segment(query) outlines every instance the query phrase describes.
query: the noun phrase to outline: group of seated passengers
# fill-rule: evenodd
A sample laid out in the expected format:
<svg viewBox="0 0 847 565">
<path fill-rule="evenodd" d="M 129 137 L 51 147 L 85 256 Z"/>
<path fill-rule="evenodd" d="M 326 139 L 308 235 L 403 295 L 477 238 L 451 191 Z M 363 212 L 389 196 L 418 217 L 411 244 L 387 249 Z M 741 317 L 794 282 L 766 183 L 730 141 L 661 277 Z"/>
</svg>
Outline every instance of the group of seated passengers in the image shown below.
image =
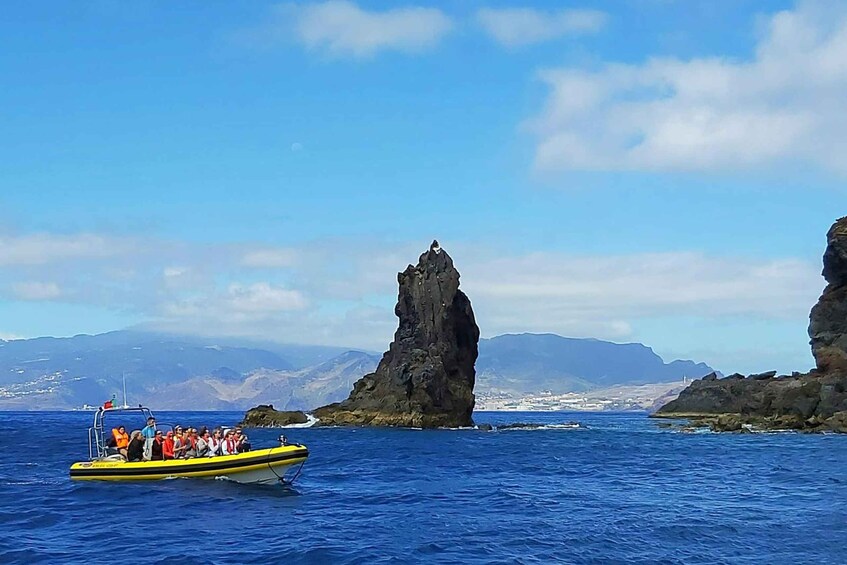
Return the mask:
<svg viewBox="0 0 847 565">
<path fill-rule="evenodd" d="M 124 426 L 119 426 L 112 430 L 112 437 L 107 441 L 107 445 L 113 452 L 121 455 L 128 461 L 157 461 L 238 454 L 249 451 L 251 446 L 246 435 L 243 434 L 241 428 L 227 429 L 218 427 L 211 431 L 204 427 L 197 429 L 189 427 L 175 426 L 173 430 L 165 433 L 155 428 L 155 421 L 151 418 L 145 428 L 128 434 Z"/>
</svg>

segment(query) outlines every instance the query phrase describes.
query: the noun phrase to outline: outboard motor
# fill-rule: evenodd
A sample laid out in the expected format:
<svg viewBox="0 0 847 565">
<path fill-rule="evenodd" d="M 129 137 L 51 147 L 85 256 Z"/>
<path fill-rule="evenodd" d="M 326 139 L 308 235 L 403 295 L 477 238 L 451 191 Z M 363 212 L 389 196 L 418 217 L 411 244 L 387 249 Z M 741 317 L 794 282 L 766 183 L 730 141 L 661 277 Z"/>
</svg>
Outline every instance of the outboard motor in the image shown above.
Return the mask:
<svg viewBox="0 0 847 565">
<path fill-rule="evenodd" d="M 286 436 L 281 434 L 278 438 L 279 443 L 280 441 L 280 446 L 284 446 L 288 445 Z"/>
</svg>

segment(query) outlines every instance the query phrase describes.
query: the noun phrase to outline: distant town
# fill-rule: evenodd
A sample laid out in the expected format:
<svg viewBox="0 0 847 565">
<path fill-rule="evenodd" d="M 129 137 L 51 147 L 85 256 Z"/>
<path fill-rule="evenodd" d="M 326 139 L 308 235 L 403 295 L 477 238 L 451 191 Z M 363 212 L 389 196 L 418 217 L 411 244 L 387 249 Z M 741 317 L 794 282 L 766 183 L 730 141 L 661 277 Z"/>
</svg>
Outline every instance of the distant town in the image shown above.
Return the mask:
<svg viewBox="0 0 847 565">
<path fill-rule="evenodd" d="M 550 391 L 546 391 L 518 396 L 505 392 L 490 391 L 477 393 L 475 411 L 611 411 L 652 410 L 660 404 L 675 398 L 686 385 L 686 381 L 671 383 L 663 383 L 642 385 L 618 386 L 590 391 L 555 394 Z"/>
</svg>

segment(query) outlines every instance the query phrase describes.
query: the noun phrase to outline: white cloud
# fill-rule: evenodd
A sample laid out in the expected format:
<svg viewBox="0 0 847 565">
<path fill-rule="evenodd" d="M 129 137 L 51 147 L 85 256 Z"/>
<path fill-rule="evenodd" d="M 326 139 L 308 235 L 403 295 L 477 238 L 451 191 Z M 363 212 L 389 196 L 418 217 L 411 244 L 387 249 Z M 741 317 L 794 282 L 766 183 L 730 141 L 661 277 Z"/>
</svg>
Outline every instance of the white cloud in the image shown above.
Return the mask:
<svg viewBox="0 0 847 565">
<path fill-rule="evenodd" d="M 565 9 L 546 12 L 528 8 L 514 8 L 498 9 L 484 8 L 477 11 L 477 19 L 480 24 L 495 40 L 504 45 L 514 47 L 541 42 L 565 36 L 598 32 L 605 26 L 607 17 L 604 12 L 587 9 Z"/>
<path fill-rule="evenodd" d="M 688 59 L 655 58 L 638 65 L 608 64 L 596 70 L 546 69 L 539 76 L 552 88 L 544 111 L 527 125 L 539 137 L 535 165 L 542 170 L 677 170 L 698 171 L 752 169 L 789 163 L 810 164 L 847 174 L 847 163 L 842 156 L 847 152 L 847 115 L 844 94 L 847 82 L 847 5 L 803 1 L 795 11 L 782 11 L 769 18 L 751 61 L 740 61 L 723 58 Z"/>
<path fill-rule="evenodd" d="M 295 250 L 287 248 L 266 248 L 247 251 L 243 256 L 242 263 L 245 267 L 262 268 L 282 268 L 294 266 L 297 258 L 297 254 Z"/>
<path fill-rule="evenodd" d="M 711 319 L 737 317 L 805 320 L 824 284 L 816 265 L 798 260 L 762 260 L 710 257 L 694 253 L 666 253 L 619 256 L 573 257 L 558 254 L 536 253 L 521 257 L 507 257 L 467 264 L 463 272 L 464 288 L 471 298 L 486 335 L 518 331 L 545 331 L 571 335 L 619 339 L 627 336 L 639 319 L 657 317 L 698 317 Z"/>
<path fill-rule="evenodd" d="M 12 293 L 14 298 L 27 301 L 42 301 L 53 300 L 62 296 L 62 290 L 56 283 L 48 282 L 29 281 L 16 283 L 12 285 Z"/>
<path fill-rule="evenodd" d="M 60 235 L 45 233 L 16 236 L 0 236 L 0 266 L 40 265 L 60 261 L 72 261 L 80 259 L 93 259 L 114 257 L 135 249 L 135 244 L 132 240 L 93 234 Z"/>
<path fill-rule="evenodd" d="M 307 302 L 301 292 L 273 286 L 265 281 L 247 286 L 236 284 L 230 285 L 227 291 L 227 301 L 233 312 L 250 314 L 296 310 L 302 310 L 307 306 Z"/>
<path fill-rule="evenodd" d="M 254 43 L 272 44 L 294 40 L 310 50 L 321 52 L 333 57 L 367 58 L 384 51 L 419 52 L 433 47 L 454 27 L 451 19 L 438 9 L 412 6 L 394 8 L 384 11 L 368 11 L 347 0 L 331 0 L 323 3 L 288 4 L 279 6 L 275 12 L 275 19 L 271 24 L 243 33 Z"/>
</svg>

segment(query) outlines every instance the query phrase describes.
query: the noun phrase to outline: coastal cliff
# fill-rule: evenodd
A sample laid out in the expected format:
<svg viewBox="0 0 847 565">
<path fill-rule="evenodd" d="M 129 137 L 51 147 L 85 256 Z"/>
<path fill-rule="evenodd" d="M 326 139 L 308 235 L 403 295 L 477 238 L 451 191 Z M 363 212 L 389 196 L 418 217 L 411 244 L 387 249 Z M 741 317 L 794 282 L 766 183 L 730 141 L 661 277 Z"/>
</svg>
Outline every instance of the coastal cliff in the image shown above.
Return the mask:
<svg viewBox="0 0 847 565">
<path fill-rule="evenodd" d="M 823 258 L 823 275 L 828 284 L 810 314 L 809 337 L 817 367 L 810 372 L 779 376 L 774 372 L 745 376 L 737 374 L 720 379 L 713 373 L 693 383 L 680 393 L 679 397 L 660 408 L 653 417 L 685 417 L 718 431 L 741 431 L 752 428 L 769 429 L 792 429 L 804 431 L 837 431 L 847 433 L 847 216 L 836 221 L 827 233 L 827 246 Z"/>
<path fill-rule="evenodd" d="M 478 354 L 479 333 L 469 299 L 459 288 L 459 275 L 450 256 L 434 241 L 429 250 L 421 255 L 417 264 L 398 274 L 399 294 L 395 310 L 399 323 L 394 338 L 375 371 L 356 382 L 347 400 L 319 408 L 313 412 L 321 425 L 356 425 L 418 427 L 422 428 L 471 426 L 474 403 L 475 364 Z"/>
</svg>

